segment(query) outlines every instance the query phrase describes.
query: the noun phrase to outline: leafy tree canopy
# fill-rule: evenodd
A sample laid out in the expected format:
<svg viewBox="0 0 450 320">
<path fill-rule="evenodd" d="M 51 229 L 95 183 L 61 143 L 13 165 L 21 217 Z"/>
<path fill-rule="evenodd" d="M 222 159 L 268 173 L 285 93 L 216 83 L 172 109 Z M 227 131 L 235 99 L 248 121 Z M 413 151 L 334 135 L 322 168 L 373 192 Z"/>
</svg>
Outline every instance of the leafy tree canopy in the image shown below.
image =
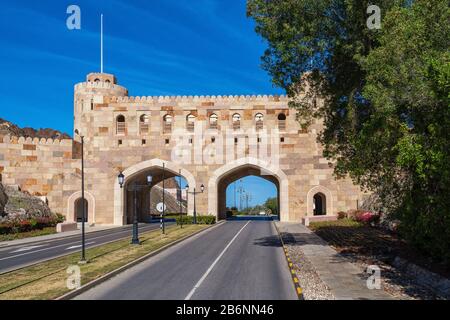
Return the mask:
<svg viewBox="0 0 450 320">
<path fill-rule="evenodd" d="M 274 84 L 284 88 L 292 99 L 291 106 L 297 109 L 300 123 L 306 127 L 315 119 L 323 119 L 324 128 L 318 139 L 324 146 L 324 155 L 336 161 L 335 172 L 338 177 L 350 175 L 355 182 L 380 195 L 385 209 L 401 219 L 403 234 L 416 245 L 434 255 L 450 261 L 450 162 L 450 112 L 449 108 L 450 42 L 450 10 L 448 0 L 375 1 L 382 13 L 381 30 L 371 30 L 366 26 L 368 1 L 354 0 L 248 0 L 248 13 L 256 22 L 256 31 L 268 41 L 268 48 L 263 57 L 263 66 L 272 76 Z"/>
</svg>

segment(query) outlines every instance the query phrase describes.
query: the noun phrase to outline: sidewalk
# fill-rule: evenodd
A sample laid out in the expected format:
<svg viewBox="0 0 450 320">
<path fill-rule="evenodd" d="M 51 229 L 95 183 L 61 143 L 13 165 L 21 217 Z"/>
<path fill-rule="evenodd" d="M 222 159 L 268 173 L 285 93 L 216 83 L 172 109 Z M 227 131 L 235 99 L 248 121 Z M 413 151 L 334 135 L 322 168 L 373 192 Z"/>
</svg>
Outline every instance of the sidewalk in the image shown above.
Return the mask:
<svg viewBox="0 0 450 320">
<path fill-rule="evenodd" d="M 22 245 L 38 242 L 53 240 L 73 236 L 81 234 L 81 229 L 77 229 L 79 230 L 61 233 L 57 233 L 48 235 L 20 239 L 8 241 L 4 241 L 0 242 L 0 248 L 5 248 L 9 246 Z M 96 226 L 90 227 L 86 226 L 85 232 L 88 233 L 107 230 L 118 228 L 121 227 L 113 226 Z"/>
<path fill-rule="evenodd" d="M 320 278 L 329 289 L 334 296 L 336 300 L 384 300 L 392 298 L 382 290 L 371 290 L 367 288 L 366 282 L 367 274 L 362 270 L 339 254 L 323 240 L 302 224 L 298 223 L 293 223 L 275 222 L 281 234 L 286 245 L 299 247 L 306 258 L 312 265 Z"/>
</svg>

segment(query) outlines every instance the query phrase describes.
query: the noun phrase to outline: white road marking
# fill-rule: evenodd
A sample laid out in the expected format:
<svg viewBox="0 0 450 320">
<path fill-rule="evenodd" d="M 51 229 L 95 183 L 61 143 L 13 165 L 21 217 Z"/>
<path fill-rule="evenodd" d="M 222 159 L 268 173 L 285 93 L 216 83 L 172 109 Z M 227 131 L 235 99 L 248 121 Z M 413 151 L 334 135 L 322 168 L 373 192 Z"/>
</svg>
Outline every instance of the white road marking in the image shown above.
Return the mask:
<svg viewBox="0 0 450 320">
<path fill-rule="evenodd" d="M 72 246 L 65 249 L 66 250 L 70 250 L 78 248 L 80 248 L 83 246 L 81 245 L 74 245 L 76 246 Z M 89 243 L 85 243 L 85 246 L 96 243 L 94 242 L 87 242 Z"/>
<path fill-rule="evenodd" d="M 12 253 L 17 253 L 27 251 L 33 250 L 44 246 L 45 245 L 37 245 L 35 246 L 23 247 L 11 252 Z"/>
<path fill-rule="evenodd" d="M 211 265 L 205 273 L 196 284 L 194 287 L 185 298 L 184 300 L 190 300 L 196 291 L 207 277 L 221 258 L 232 244 L 237 238 L 239 235 L 244 229 L 251 221 L 248 221 L 238 232 L 233 238 L 227 245 L 224 249 Z"/>
<path fill-rule="evenodd" d="M 132 228 L 127 229 L 123 230 L 116 230 L 119 228 L 110 228 L 112 229 L 107 229 L 91 232 L 86 232 L 86 235 L 106 231 L 114 231 L 98 237 L 93 238 L 91 239 L 96 239 L 113 235 L 117 235 L 131 232 Z M 37 241 L 32 242 L 31 244 L 37 243 L 42 244 L 50 244 L 53 242 L 57 242 L 63 240 L 77 239 L 81 236 L 81 232 L 78 234 L 49 240 Z M 7 251 L 17 247 L 21 247 L 27 244 L 0 244 L 0 252 Z M 140 231 L 153 231 L 152 225 L 147 225 L 139 228 Z"/>
<path fill-rule="evenodd" d="M 60 245 L 50 247 L 37 250 L 30 252 L 26 252 L 15 255 L 2 258 L 0 258 L 0 261 L 7 260 L 26 255 L 49 250 L 54 249 L 60 247 L 64 247 L 71 244 L 75 244 L 81 242 L 79 241 L 74 241 L 76 242 L 71 242 Z M 91 240 L 98 239 L 111 236 L 112 235 L 116 235 L 121 234 L 126 232 L 130 232 L 130 230 L 125 230 L 123 231 L 118 232 L 115 234 L 109 234 L 92 238 L 88 240 Z M 117 238 L 117 240 L 121 240 L 125 238 Z M 153 231 L 153 229 L 148 228 L 150 229 L 147 231 Z M 154 230 L 157 230 L 156 227 Z M 61 239 L 64 240 L 64 238 Z"/>
</svg>

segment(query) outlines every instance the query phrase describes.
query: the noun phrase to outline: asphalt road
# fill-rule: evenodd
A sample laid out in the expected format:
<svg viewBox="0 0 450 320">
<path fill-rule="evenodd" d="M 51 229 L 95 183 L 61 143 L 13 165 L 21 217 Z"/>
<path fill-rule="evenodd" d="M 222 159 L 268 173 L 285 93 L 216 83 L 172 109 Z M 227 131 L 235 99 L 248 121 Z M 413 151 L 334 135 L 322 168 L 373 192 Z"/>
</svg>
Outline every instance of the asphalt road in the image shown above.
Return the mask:
<svg viewBox="0 0 450 320">
<path fill-rule="evenodd" d="M 57 257 L 70 254 L 81 250 L 81 234 L 50 240 L 40 241 L 19 245 L 8 246 L 0 248 L 0 274 L 30 265 Z M 118 228 L 86 233 L 86 248 L 92 248 L 109 242 L 131 237 L 132 231 L 132 226 L 127 226 L 122 228 Z M 158 229 L 160 226 L 159 222 L 154 224 L 148 224 L 140 227 L 138 232 L 143 232 Z M 172 223 L 166 223 L 167 226 Z"/>
<path fill-rule="evenodd" d="M 228 300 L 298 300 L 281 244 L 273 223 L 269 221 L 229 221 L 180 243 L 80 295 L 75 299 L 86 300 Z"/>
</svg>

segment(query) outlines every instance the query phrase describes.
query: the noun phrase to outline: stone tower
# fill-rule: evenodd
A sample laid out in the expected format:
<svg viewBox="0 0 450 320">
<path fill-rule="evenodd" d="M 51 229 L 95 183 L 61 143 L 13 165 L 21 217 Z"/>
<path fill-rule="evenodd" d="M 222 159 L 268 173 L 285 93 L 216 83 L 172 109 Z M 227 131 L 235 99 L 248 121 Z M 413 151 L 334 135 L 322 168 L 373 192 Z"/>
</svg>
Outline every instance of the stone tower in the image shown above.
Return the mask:
<svg viewBox="0 0 450 320">
<path fill-rule="evenodd" d="M 86 82 L 79 83 L 75 85 L 74 94 L 74 130 L 78 129 L 85 137 L 89 137 L 94 133 L 89 132 L 90 126 L 88 125 L 90 116 L 96 109 L 100 109 L 107 106 L 112 96 L 121 97 L 128 96 L 128 89 L 117 84 L 117 80 L 115 76 L 111 74 L 101 73 L 91 73 L 87 75 Z"/>
</svg>

